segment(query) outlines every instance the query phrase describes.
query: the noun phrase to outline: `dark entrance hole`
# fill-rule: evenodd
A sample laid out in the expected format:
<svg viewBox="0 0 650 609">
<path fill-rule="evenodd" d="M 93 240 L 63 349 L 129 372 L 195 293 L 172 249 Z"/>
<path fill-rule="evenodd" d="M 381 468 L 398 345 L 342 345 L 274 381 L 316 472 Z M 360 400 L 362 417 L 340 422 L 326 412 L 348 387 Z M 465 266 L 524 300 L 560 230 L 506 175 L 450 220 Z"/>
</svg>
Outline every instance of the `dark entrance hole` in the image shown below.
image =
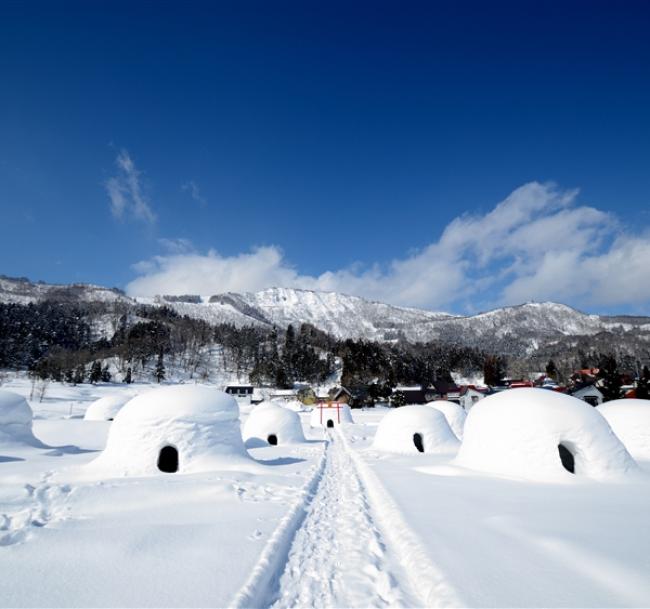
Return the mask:
<svg viewBox="0 0 650 609">
<path fill-rule="evenodd" d="M 415 446 L 418 451 L 423 453 L 424 452 L 423 439 L 421 434 L 416 432 L 413 436 L 413 442 Z"/>
<path fill-rule="evenodd" d="M 157 464 L 159 471 L 167 473 L 174 473 L 178 471 L 179 458 L 178 457 L 178 452 L 176 448 L 172 446 L 165 446 L 160 451 Z"/>
<path fill-rule="evenodd" d="M 332 428 L 334 427 L 334 423 L 332 419 L 328 419 L 327 422 L 327 426 L 328 428 Z"/>
<path fill-rule="evenodd" d="M 571 473 L 575 473 L 575 464 L 574 457 L 570 450 L 562 444 L 558 444 L 558 450 L 561 462 L 565 470 Z"/>
<path fill-rule="evenodd" d="M 268 444 L 271 445 L 276 445 L 278 444 L 278 440 L 276 435 L 274 434 L 270 434 L 267 438 Z"/>
</svg>

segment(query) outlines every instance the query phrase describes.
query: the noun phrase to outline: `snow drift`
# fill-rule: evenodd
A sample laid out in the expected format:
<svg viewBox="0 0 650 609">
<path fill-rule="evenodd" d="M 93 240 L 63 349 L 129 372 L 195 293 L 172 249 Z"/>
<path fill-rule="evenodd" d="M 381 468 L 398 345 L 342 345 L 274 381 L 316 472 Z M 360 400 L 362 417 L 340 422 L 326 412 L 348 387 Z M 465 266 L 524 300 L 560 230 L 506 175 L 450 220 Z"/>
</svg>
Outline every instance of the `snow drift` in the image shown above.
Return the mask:
<svg viewBox="0 0 650 609">
<path fill-rule="evenodd" d="M 106 448 L 100 456 L 86 467 L 113 475 L 150 475 L 165 472 L 189 473 L 225 469 L 234 469 L 253 462 L 246 451 L 242 439 L 239 421 L 239 410 L 236 400 L 228 394 L 209 387 L 197 385 L 179 385 L 156 389 L 136 397 L 129 401 L 116 416 L 109 432 Z"/>
<path fill-rule="evenodd" d="M 125 404 L 133 398 L 132 394 L 113 394 L 105 396 L 93 402 L 88 408 L 84 416 L 84 420 L 101 421 L 112 421 Z"/>
<path fill-rule="evenodd" d="M 346 404 L 341 403 L 333 406 L 322 405 L 315 405 L 310 416 L 310 427 L 320 427 L 322 426 L 332 427 L 341 423 L 353 423 L 350 407 Z"/>
<path fill-rule="evenodd" d="M 650 460 L 650 400 L 634 399 L 621 399 L 608 402 L 597 407 L 598 412 L 605 418 L 616 435 L 634 458 Z"/>
<path fill-rule="evenodd" d="M 374 448 L 388 452 L 407 454 L 415 454 L 419 452 L 430 453 L 441 453 L 452 452 L 458 449 L 459 442 L 449 425 L 443 413 L 436 409 L 425 405 L 411 405 L 397 408 L 386 415 L 379 423 L 373 443 Z"/>
<path fill-rule="evenodd" d="M 41 447 L 45 446 L 34 436 L 32 429 L 33 412 L 26 399 L 16 393 L 6 390 L 0 389 L 0 447 L 15 445 L 28 445 L 36 447 Z"/>
<path fill-rule="evenodd" d="M 458 439 L 462 440 L 464 427 L 467 414 L 463 408 L 458 404 L 444 400 L 437 400 L 426 404 L 443 413 L 447 422 Z"/>
<path fill-rule="evenodd" d="M 250 414 L 243 427 L 242 435 L 247 447 L 263 446 L 268 444 L 279 445 L 298 443 L 305 441 L 299 415 L 294 412 L 273 403 L 262 402 Z"/>
<path fill-rule="evenodd" d="M 569 479 L 572 474 L 600 479 L 615 477 L 637 468 L 635 462 L 597 409 L 575 398 L 544 389 L 523 388 L 504 391 L 487 397 L 476 404 L 467 416 L 462 446 L 456 459 L 457 464 L 473 469 L 496 474 L 532 479 L 553 480 Z"/>
</svg>

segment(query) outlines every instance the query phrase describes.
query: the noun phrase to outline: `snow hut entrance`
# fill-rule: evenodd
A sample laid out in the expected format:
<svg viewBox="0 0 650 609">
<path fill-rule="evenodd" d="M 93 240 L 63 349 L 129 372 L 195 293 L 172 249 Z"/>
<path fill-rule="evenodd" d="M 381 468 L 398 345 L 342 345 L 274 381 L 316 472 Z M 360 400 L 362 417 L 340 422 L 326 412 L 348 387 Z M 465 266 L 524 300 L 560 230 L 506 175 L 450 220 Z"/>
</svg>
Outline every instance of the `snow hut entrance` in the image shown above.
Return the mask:
<svg viewBox="0 0 650 609">
<path fill-rule="evenodd" d="M 276 435 L 274 434 L 270 434 L 267 438 L 268 444 L 270 445 L 274 445 L 274 446 L 278 444 L 278 440 Z"/>
<path fill-rule="evenodd" d="M 413 442 L 415 446 L 418 451 L 423 453 L 424 452 L 423 439 L 421 434 L 416 432 L 413 436 Z"/>
<path fill-rule="evenodd" d="M 571 473 L 575 473 L 575 463 L 574 456 L 570 450 L 563 444 L 558 444 L 558 450 L 561 462 L 565 470 Z"/>
<path fill-rule="evenodd" d="M 176 448 L 172 446 L 165 446 L 160 450 L 157 464 L 159 471 L 167 473 L 174 473 L 178 471 L 179 458 L 178 457 L 178 452 Z"/>
<path fill-rule="evenodd" d="M 332 419 L 328 419 L 327 422 L 327 426 L 328 428 L 332 428 L 334 427 L 334 423 Z"/>
</svg>

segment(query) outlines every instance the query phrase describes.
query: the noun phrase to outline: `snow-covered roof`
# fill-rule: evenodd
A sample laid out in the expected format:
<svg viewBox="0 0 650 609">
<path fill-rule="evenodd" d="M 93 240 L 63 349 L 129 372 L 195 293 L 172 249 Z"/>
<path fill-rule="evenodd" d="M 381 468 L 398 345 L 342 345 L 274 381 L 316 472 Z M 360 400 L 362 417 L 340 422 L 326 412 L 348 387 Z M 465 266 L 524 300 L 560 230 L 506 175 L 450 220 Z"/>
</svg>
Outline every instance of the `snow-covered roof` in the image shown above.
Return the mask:
<svg viewBox="0 0 650 609">
<path fill-rule="evenodd" d="M 575 397 L 579 397 L 587 395 L 595 395 L 603 397 L 603 395 L 599 388 L 594 385 L 587 385 L 576 390 L 571 393 Z"/>
<path fill-rule="evenodd" d="M 460 465 L 477 470 L 529 479 L 556 480 L 569 480 L 571 475 L 563 465 L 567 450 L 572 461 L 575 474 L 602 479 L 614 477 L 636 469 L 636 464 L 598 410 L 578 399 L 557 392 L 536 388 L 524 388 L 494 394 L 479 401 L 469 412 L 465 425 L 463 442 L 456 461 Z"/>
<path fill-rule="evenodd" d="M 432 453 L 443 453 L 457 450 L 459 443 L 442 412 L 427 405 L 411 405 L 397 408 L 388 413 L 379 423 L 373 443 L 375 449 L 388 452 L 407 454 L 415 454 L 419 452 Z M 415 434 L 419 434 L 422 450 L 415 445 Z"/>
<path fill-rule="evenodd" d="M 623 443 L 632 456 L 639 459 L 650 460 L 650 401 L 639 399 L 618 399 L 599 405 L 597 409 L 607 421 L 616 435 Z"/>
</svg>

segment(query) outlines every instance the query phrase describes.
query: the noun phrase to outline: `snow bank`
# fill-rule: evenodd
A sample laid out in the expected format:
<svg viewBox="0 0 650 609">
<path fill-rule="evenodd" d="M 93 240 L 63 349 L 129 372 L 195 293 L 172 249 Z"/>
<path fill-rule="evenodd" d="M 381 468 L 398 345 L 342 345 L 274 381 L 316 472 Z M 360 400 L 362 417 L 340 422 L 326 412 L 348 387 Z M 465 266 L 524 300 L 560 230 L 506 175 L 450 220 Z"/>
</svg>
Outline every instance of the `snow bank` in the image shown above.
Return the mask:
<svg viewBox="0 0 650 609">
<path fill-rule="evenodd" d="M 132 394 L 120 393 L 122 394 L 113 394 L 102 397 L 91 404 L 86 411 L 84 418 L 85 420 L 100 421 L 112 421 L 125 404 L 133 398 Z"/>
<path fill-rule="evenodd" d="M 463 442 L 456 460 L 457 464 L 476 470 L 531 479 L 560 480 L 569 479 L 571 475 L 563 465 L 563 460 L 570 469 L 572 460 L 575 474 L 600 479 L 617 476 L 636 468 L 636 464 L 597 409 L 575 398 L 544 389 L 523 388 L 505 391 L 487 397 L 476 404 L 467 416 Z"/>
<path fill-rule="evenodd" d="M 597 411 L 605 418 L 616 435 L 622 442 L 633 457 L 645 460 L 650 460 L 650 400 L 632 399 L 621 399 L 608 402 L 597 407 Z"/>
<path fill-rule="evenodd" d="M 311 412 L 310 423 L 310 427 L 319 427 L 324 426 L 331 427 L 343 423 L 353 423 L 350 407 L 346 404 L 341 404 L 329 406 L 325 404 L 323 406 L 315 405 Z"/>
<path fill-rule="evenodd" d="M 0 446 L 14 445 L 19 444 L 27 444 L 33 446 L 42 446 L 42 443 L 33 435 L 32 426 L 33 412 L 26 399 L 20 395 L 7 390 L 0 389 Z"/>
<path fill-rule="evenodd" d="M 458 449 L 459 442 L 449 425 L 443 413 L 436 409 L 423 405 L 411 405 L 397 408 L 388 413 L 379 423 L 372 447 L 382 451 L 405 454 L 453 452 Z"/>
<path fill-rule="evenodd" d="M 447 422 L 458 439 L 462 440 L 464 427 L 467 414 L 463 408 L 458 404 L 444 400 L 437 400 L 426 404 L 443 413 Z"/>
<path fill-rule="evenodd" d="M 101 455 L 86 467 L 112 475 L 151 475 L 166 471 L 175 471 L 186 473 L 224 469 L 235 469 L 252 461 L 246 452 L 242 439 L 239 421 L 239 410 L 236 400 L 230 395 L 209 387 L 197 385 L 179 385 L 155 389 L 132 399 L 124 406 L 115 418 L 110 430 L 106 447 Z"/>
<path fill-rule="evenodd" d="M 252 412 L 244 424 L 242 435 L 247 447 L 264 446 L 268 444 L 275 444 L 280 445 L 304 442 L 305 440 L 299 416 L 294 412 L 275 404 L 262 402 Z"/>
</svg>

